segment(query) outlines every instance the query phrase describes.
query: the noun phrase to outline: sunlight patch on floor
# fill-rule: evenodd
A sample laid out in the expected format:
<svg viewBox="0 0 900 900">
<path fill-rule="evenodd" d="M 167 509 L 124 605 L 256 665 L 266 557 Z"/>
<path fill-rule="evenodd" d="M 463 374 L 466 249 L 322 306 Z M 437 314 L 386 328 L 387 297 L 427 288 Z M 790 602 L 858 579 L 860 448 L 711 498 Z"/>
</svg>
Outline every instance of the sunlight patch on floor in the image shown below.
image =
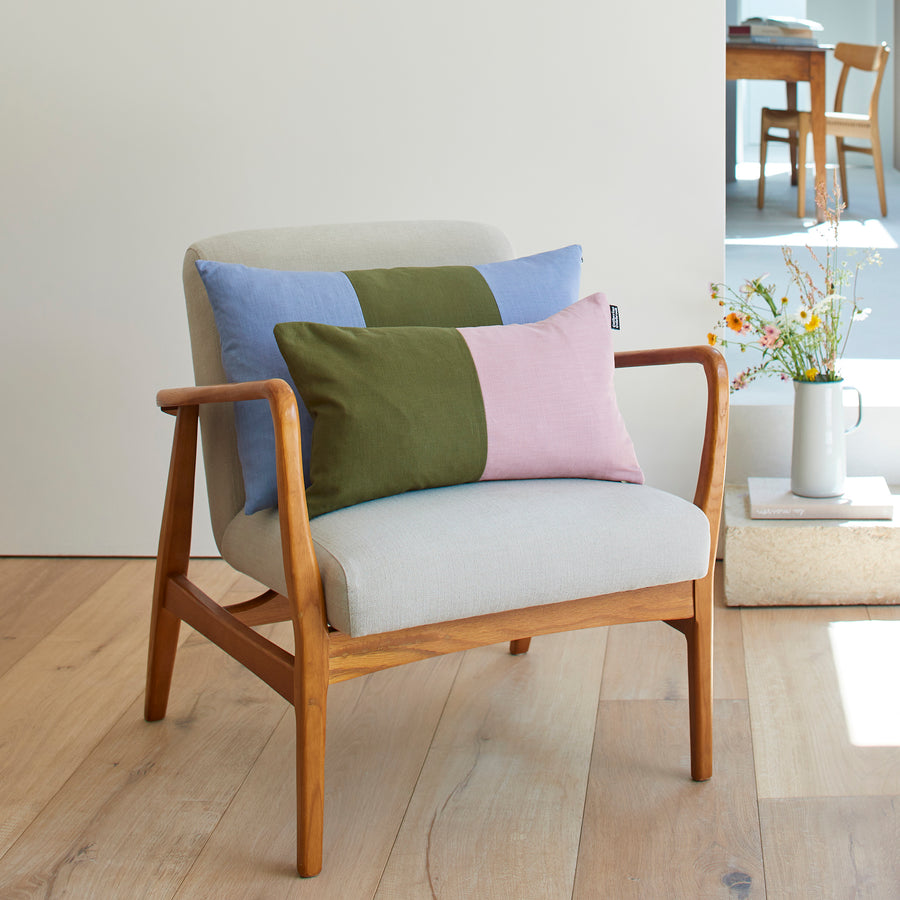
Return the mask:
<svg viewBox="0 0 900 900">
<path fill-rule="evenodd" d="M 863 747 L 900 747 L 900 621 L 876 620 L 833 622 L 829 625 L 829 633 L 849 737 L 853 745 Z"/>
<path fill-rule="evenodd" d="M 729 245 L 738 245 L 823 247 L 833 243 L 831 227 L 825 223 L 816 224 L 812 218 L 797 221 L 802 224 L 803 230 L 757 237 L 726 238 L 725 243 Z M 896 249 L 898 245 L 878 219 L 869 219 L 861 221 L 845 220 L 839 224 L 839 243 L 842 248 L 868 249 Z"/>
<path fill-rule="evenodd" d="M 759 163 L 743 161 L 736 164 L 735 169 L 735 176 L 738 181 L 757 181 L 759 177 L 759 172 L 760 168 Z M 790 162 L 767 162 L 766 167 L 766 177 L 790 174 Z"/>
<path fill-rule="evenodd" d="M 795 219 L 796 227 L 791 230 L 775 229 L 777 233 L 738 236 L 725 239 L 726 245 L 785 246 L 801 246 L 821 247 L 833 243 L 830 227 L 824 223 L 817 223 L 814 215 Z M 854 219 L 845 213 L 839 232 L 840 246 L 847 249 L 898 249 L 898 244 L 885 227 L 883 220 L 875 218 L 861 220 Z M 757 182 L 759 177 L 759 163 L 741 162 L 735 166 L 735 175 L 738 182 Z M 790 173 L 790 162 L 766 162 L 766 178 L 779 177 L 786 180 Z M 812 207 L 812 168 L 807 172 L 807 193 Z M 829 178 L 834 169 L 829 165 Z"/>
</svg>

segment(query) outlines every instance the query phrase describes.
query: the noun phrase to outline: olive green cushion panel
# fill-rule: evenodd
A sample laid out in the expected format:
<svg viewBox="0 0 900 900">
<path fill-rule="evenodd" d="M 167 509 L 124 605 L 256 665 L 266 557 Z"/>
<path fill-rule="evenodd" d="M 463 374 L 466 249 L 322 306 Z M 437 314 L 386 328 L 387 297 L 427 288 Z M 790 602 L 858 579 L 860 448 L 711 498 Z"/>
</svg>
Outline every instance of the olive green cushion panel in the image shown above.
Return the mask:
<svg viewBox="0 0 900 900">
<path fill-rule="evenodd" d="M 273 332 L 295 383 L 314 421 L 307 502 L 310 517 L 389 494 L 478 480 L 484 471 L 487 454 L 487 427 L 478 375 L 467 344 L 457 329 L 428 327 L 352 328 L 307 322 L 277 324 Z"/>
<path fill-rule="evenodd" d="M 404 326 L 413 323 L 418 325 L 454 327 L 502 324 L 501 315 L 495 298 L 483 275 L 472 266 L 444 266 L 440 267 L 410 267 L 349 271 L 344 273 L 353 285 L 367 326 Z"/>
</svg>

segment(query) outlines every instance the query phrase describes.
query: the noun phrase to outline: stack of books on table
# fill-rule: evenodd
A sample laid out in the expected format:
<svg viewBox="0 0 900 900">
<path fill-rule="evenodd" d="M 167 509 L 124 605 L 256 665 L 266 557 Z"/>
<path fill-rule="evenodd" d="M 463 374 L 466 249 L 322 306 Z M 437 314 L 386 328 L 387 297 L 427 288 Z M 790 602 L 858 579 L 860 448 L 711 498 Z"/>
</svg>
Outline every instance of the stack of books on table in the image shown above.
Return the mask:
<svg viewBox="0 0 900 900">
<path fill-rule="evenodd" d="M 775 16 L 777 17 L 754 17 L 746 19 L 739 25 L 728 26 L 728 39 L 733 42 L 816 46 L 818 42 L 816 33 L 822 31 L 822 24 L 810 20 Z"/>
<path fill-rule="evenodd" d="M 831 498 L 804 498 L 790 492 L 790 478 L 749 477 L 748 484 L 750 519 L 801 519 L 890 520 L 894 518 L 895 508 L 900 508 L 900 497 L 894 497 L 884 477 L 847 477 L 844 495 Z"/>
</svg>

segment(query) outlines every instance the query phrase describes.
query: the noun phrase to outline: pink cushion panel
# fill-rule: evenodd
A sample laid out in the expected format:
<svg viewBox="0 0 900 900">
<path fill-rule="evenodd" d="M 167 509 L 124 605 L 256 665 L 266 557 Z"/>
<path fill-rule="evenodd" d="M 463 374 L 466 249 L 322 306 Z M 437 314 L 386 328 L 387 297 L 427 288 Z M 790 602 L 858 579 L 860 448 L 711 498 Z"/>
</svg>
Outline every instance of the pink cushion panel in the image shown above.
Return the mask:
<svg viewBox="0 0 900 900">
<path fill-rule="evenodd" d="M 552 477 L 579 477 L 643 483 L 643 477 L 616 401 L 613 380 L 614 366 L 609 307 L 603 294 L 593 294 L 540 323 L 459 329 L 472 355 L 480 381 L 487 424 L 488 441 L 487 460 L 481 480 L 521 479 Z"/>
</svg>

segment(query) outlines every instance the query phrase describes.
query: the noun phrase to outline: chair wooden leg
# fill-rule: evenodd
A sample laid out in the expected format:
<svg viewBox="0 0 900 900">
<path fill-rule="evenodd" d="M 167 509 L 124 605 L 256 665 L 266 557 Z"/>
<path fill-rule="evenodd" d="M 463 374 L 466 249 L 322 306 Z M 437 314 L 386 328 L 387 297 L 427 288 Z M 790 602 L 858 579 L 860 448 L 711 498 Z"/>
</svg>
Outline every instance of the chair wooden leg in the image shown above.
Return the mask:
<svg viewBox="0 0 900 900">
<path fill-rule="evenodd" d="M 791 132 L 789 140 L 789 152 L 791 171 L 790 182 L 792 186 L 796 186 L 798 182 L 798 163 L 797 159 L 798 153 L 798 142 L 796 132 Z"/>
<path fill-rule="evenodd" d="M 846 152 L 844 143 L 844 139 L 840 137 L 836 137 L 836 145 L 840 178 L 840 184 L 842 200 L 846 204 L 848 197 L 848 189 L 846 165 Z"/>
<path fill-rule="evenodd" d="M 713 700 L 713 664 L 711 586 L 705 579 L 696 583 L 695 590 L 701 596 L 698 600 L 698 606 L 708 610 L 708 617 L 694 618 L 684 632 L 687 639 L 691 759 L 691 775 L 696 782 L 711 779 L 713 767 L 712 728 Z M 699 603 L 703 594 L 709 594 L 708 600 Z"/>
<path fill-rule="evenodd" d="M 791 168 L 791 173 L 790 184 L 796 187 L 798 178 L 797 163 L 797 150 L 798 138 L 797 133 L 793 131 L 789 133 L 789 156 Z M 787 109 L 793 110 L 797 109 L 797 82 L 786 82 L 787 105 Z"/>
<path fill-rule="evenodd" d="M 519 655 L 527 653 L 530 646 L 531 638 L 523 638 L 519 639 L 513 640 L 510 643 L 510 648 L 509 652 L 513 655 Z"/>
<path fill-rule="evenodd" d="M 808 139 L 808 135 L 806 131 L 801 130 L 799 134 L 798 147 L 798 170 L 797 193 L 797 214 L 800 218 L 804 217 L 806 209 L 806 200 L 805 196 L 806 180 L 806 154 Z"/>
<path fill-rule="evenodd" d="M 198 407 L 181 407 L 177 413 L 157 560 L 150 631 L 144 714 L 147 721 L 156 721 L 165 717 L 181 621 L 164 607 L 169 576 L 176 574 L 186 575 L 189 562 L 192 524 L 194 483 L 196 463 Z"/>
<path fill-rule="evenodd" d="M 767 152 L 768 134 L 765 125 L 761 128 L 760 149 L 760 157 L 757 204 L 759 209 L 763 209 L 764 205 L 765 187 L 765 169 Z"/>
<path fill-rule="evenodd" d="M 165 717 L 170 690 L 180 627 L 180 620 L 163 608 L 155 601 L 152 615 L 145 696 L 144 716 L 146 721 L 157 721 Z"/>
<path fill-rule="evenodd" d="M 294 700 L 296 724 L 297 834 L 297 872 L 304 877 L 318 875 L 322 867 L 324 819 L 324 778 L 327 692 L 328 686 L 328 646 L 324 626 L 317 628 L 302 627 L 296 641 L 295 687 Z"/>
<path fill-rule="evenodd" d="M 887 216 L 887 207 L 885 189 L 882 153 L 878 131 L 872 133 L 872 156 L 879 196 L 881 212 L 883 217 Z M 844 198 L 846 201 L 846 189 L 844 181 L 843 168 L 842 170 L 842 188 L 844 191 Z"/>
</svg>

